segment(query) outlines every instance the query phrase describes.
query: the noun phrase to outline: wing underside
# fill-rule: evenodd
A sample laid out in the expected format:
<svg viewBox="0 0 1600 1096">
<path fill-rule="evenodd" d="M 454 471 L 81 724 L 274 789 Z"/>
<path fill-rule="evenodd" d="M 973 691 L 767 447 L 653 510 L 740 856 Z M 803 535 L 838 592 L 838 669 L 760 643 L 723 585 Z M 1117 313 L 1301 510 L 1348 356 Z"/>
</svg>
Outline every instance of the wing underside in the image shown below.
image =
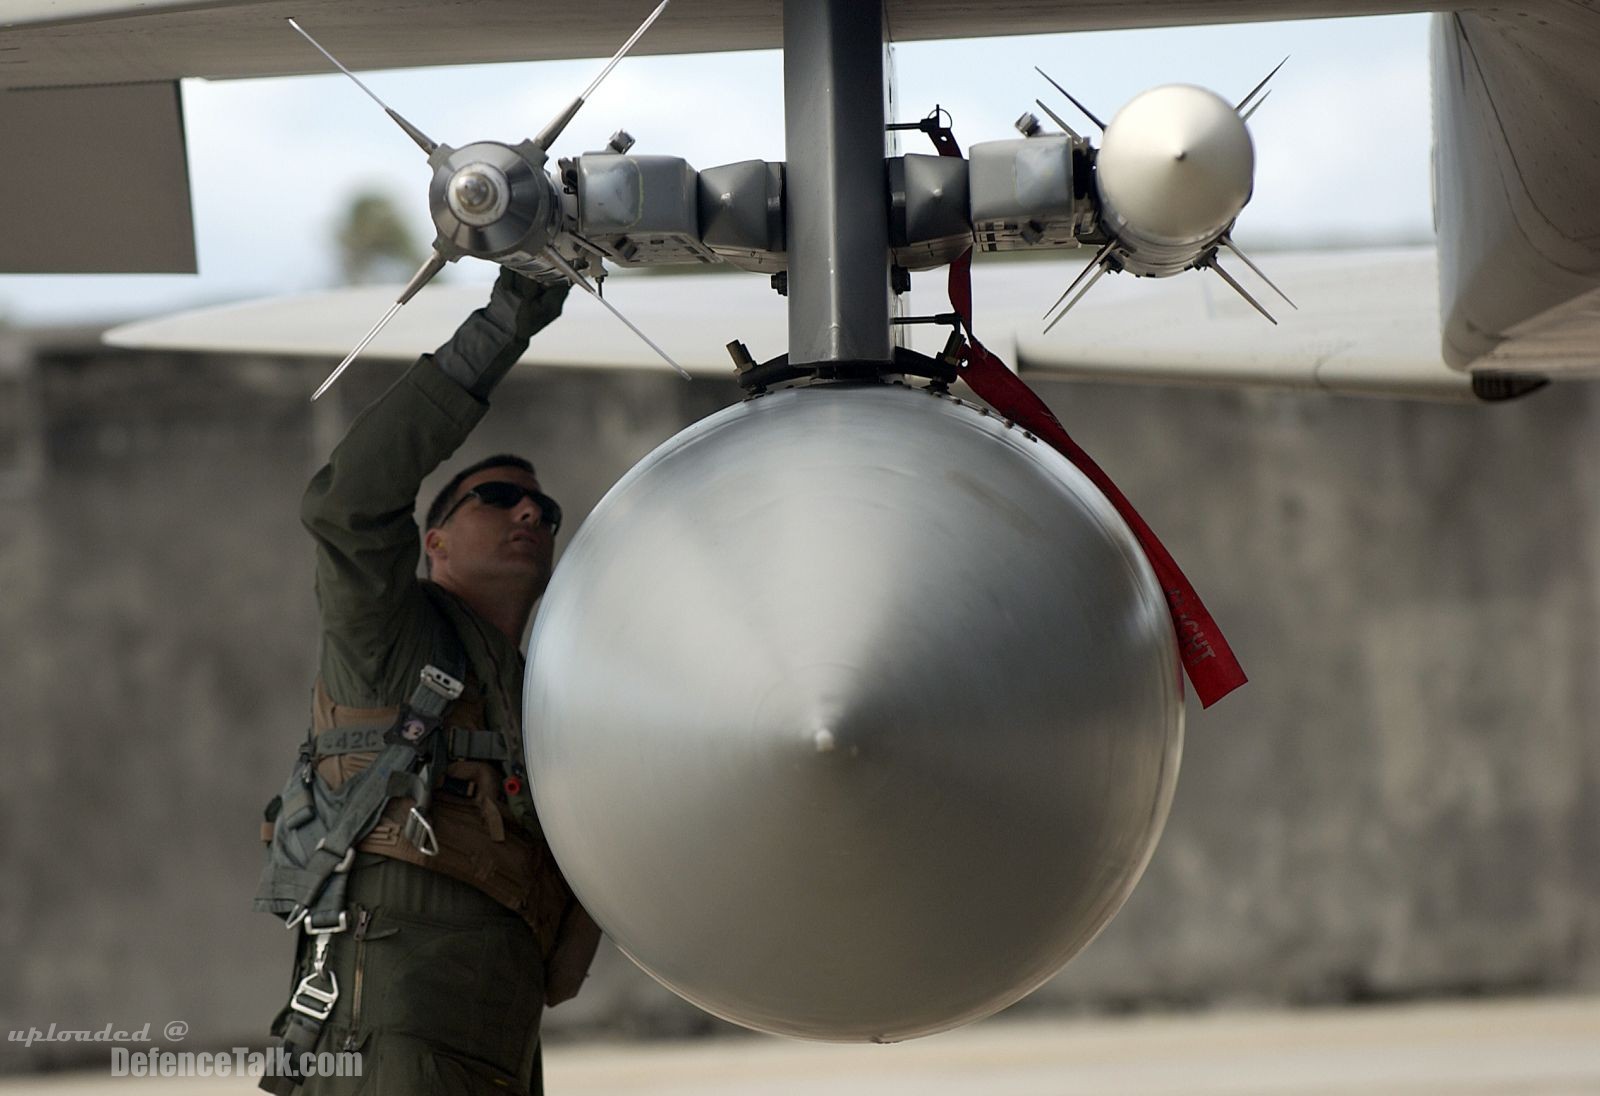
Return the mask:
<svg viewBox="0 0 1600 1096">
<path fill-rule="evenodd" d="M 651 6 L 638 0 L 588 0 L 580 4 L 522 0 L 474 0 L 469 4 L 407 0 L 6 0 L 0 23 L 7 54 L 0 71 L 0 88 L 159 81 L 194 76 L 213 78 L 301 74 L 325 71 L 294 37 L 282 33 L 286 17 L 307 21 L 352 68 L 365 69 L 606 56 Z M 1459 4 L 1373 0 L 1005 0 L 990 5 L 948 0 L 885 0 L 889 30 L 897 41 L 1379 14 L 1446 9 Z M 776 48 L 781 45 L 781 0 L 698 0 L 675 7 L 637 48 L 638 53 L 672 54 Z"/>
<path fill-rule="evenodd" d="M 0 155 L 0 194 L 5 212 L 0 239 L 0 271 L 11 273 L 192 273 L 197 269 L 180 93 L 175 81 L 138 84 L 0 92 L 0 132 L 10 150 L 26 150 L 26 155 Z"/>
<path fill-rule="evenodd" d="M 1431 249 L 1270 255 L 1275 278 L 1304 305 L 1274 328 L 1212 278 L 1105 278 L 1097 303 L 1046 335 L 1040 318 L 1053 288 L 1078 273 L 1077 262 L 981 262 L 974 268 L 975 333 L 1028 378 L 1240 386 L 1437 399 L 1472 399 L 1474 379 L 1446 367 L 1439 355 L 1435 260 Z M 691 275 L 674 277 L 613 277 L 606 295 L 652 332 L 674 357 L 699 377 L 733 376 L 724 343 L 741 339 L 759 360 L 782 353 L 787 337 L 785 303 L 760 279 L 736 275 Z M 358 337 L 365 320 L 394 295 L 394 287 L 371 287 L 221 307 L 131 324 L 108 333 L 108 341 L 121 346 L 227 353 L 303 355 L 338 359 Z M 563 318 L 536 339 L 526 359 L 575 368 L 665 369 L 659 359 L 598 313 L 598 305 L 574 294 Z M 445 285 L 428 289 L 368 348 L 366 356 L 407 360 L 443 342 L 462 317 L 482 302 L 483 287 Z M 942 275 L 917 275 L 908 312 L 923 315 L 949 311 Z M 914 327 L 912 348 L 935 354 L 943 343 L 944 328 Z"/>
<path fill-rule="evenodd" d="M 582 5 L 506 0 L 448 4 L 419 0 L 7 0 L 0 15 L 0 89 L 0 104 L 0 132 L 31 155 L 0 157 L 0 192 L 25 224 L 0 240 L 0 271 L 193 270 L 188 193 L 174 80 L 188 76 L 243 77 L 324 71 L 317 56 L 282 28 L 290 14 L 315 21 L 320 37 L 357 69 L 603 55 L 638 20 L 643 0 L 593 0 Z M 888 29 L 896 41 L 1437 10 L 1434 67 L 1440 313 L 1430 335 L 1451 368 L 1585 376 L 1600 374 L 1600 225 L 1591 196 L 1600 185 L 1600 12 L 1587 5 L 1530 0 L 1514 5 L 1479 3 L 1387 3 L 1380 0 L 1012 0 L 983 6 L 955 0 L 887 0 Z M 641 52 L 675 53 L 774 47 L 780 45 L 781 0 L 700 0 L 676 6 L 641 44 Z M 118 151 L 136 134 L 138 154 Z M 1361 195 L 1352 195 L 1351 216 L 1359 217 Z M 50 190 L 68 179 L 71 194 Z"/>
</svg>

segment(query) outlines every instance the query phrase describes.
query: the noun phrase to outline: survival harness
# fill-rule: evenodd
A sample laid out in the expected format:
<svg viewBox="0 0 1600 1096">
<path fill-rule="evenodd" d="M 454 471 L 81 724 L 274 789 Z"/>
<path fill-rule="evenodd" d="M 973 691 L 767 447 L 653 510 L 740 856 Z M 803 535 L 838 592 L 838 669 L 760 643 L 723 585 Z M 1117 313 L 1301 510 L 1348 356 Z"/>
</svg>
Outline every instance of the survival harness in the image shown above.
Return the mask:
<svg viewBox="0 0 1600 1096">
<path fill-rule="evenodd" d="M 301 928 L 314 942 L 311 972 L 299 981 L 284 1012 L 283 1048 L 294 1070 L 302 1054 L 312 1049 L 339 996 L 339 985 L 326 961 L 331 939 L 349 927 L 345 898 L 357 844 L 374 828 L 388 803 L 399 796 L 415 800 L 406 817 L 402 836 L 424 856 L 436 856 L 439 847 L 427 815 L 435 780 L 452 757 L 472 752 L 468 743 L 455 743 L 439 726 L 447 707 L 462 695 L 466 659 L 453 627 L 440 628 L 432 661 L 422 669 L 419 682 L 389 727 L 343 728 L 335 741 L 319 742 L 315 727 L 310 730 L 283 791 L 270 802 L 264 815 L 273 828 L 253 908 L 284 916 L 287 929 Z M 358 751 L 377 751 L 371 764 L 333 789 L 316 775 L 319 757 Z M 260 1083 L 263 1090 L 285 1096 L 301 1082 L 299 1075 L 275 1076 L 269 1073 Z M 476 731 L 464 735 L 491 737 Z"/>
</svg>

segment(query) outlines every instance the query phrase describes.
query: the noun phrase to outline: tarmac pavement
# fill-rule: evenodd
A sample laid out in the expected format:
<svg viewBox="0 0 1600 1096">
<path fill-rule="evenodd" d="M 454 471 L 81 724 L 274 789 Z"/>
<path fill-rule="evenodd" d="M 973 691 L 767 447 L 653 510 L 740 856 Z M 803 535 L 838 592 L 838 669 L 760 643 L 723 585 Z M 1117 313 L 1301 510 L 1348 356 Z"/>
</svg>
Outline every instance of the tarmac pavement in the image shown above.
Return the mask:
<svg viewBox="0 0 1600 1096">
<path fill-rule="evenodd" d="M 546 1089 L 555 1096 L 933 1096 L 1442 1096 L 1600 1096 L 1600 996 L 1248 1012 L 1231 1011 L 1118 1018 L 998 1018 L 960 1031 L 891 1046 L 813 1044 L 758 1036 L 659 1042 L 556 1042 L 546 1048 Z M 0 1096 L 133 1096 L 160 1092 L 189 1096 L 240 1096 L 257 1091 L 252 1079 L 115 1079 L 101 1072 L 0 1079 Z"/>
</svg>

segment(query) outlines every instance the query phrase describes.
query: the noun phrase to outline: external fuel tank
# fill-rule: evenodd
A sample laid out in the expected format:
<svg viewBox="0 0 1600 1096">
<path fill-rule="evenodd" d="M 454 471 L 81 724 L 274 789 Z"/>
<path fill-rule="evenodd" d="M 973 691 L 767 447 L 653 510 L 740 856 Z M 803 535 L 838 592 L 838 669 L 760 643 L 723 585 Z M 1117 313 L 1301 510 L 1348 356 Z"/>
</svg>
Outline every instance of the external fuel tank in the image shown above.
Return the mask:
<svg viewBox="0 0 1600 1096">
<path fill-rule="evenodd" d="M 549 843 L 576 893 L 617 945 L 660 982 L 715 1015 L 762 1031 L 837 1041 L 893 1041 L 945 1030 L 1009 1006 L 1054 974 L 1117 912 L 1149 860 L 1171 803 L 1182 744 L 1183 692 L 1172 624 L 1161 590 L 1130 531 L 1105 498 L 1059 453 L 991 413 L 932 389 L 874 383 L 821 385 L 776 392 L 729 407 L 670 439 L 619 481 L 584 524 L 555 571 L 530 642 L 524 725 L 534 795 Z"/>
</svg>

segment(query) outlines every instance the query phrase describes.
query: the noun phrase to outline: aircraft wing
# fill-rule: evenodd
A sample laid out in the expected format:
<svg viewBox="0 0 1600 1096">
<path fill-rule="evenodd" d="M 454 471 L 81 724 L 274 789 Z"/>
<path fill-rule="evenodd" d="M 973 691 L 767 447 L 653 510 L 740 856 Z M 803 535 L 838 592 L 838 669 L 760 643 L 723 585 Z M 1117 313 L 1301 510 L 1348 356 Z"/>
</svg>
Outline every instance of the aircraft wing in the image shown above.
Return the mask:
<svg viewBox="0 0 1600 1096">
<path fill-rule="evenodd" d="M 0 188 L 9 214 L 0 241 L 0 273 L 193 273 L 196 262 L 178 79 L 186 77 L 227 78 L 326 73 L 327 63 L 285 26 L 288 16 L 301 19 L 355 70 L 608 56 L 651 6 L 643 0 L 470 0 L 449 4 L 423 0 L 5 0 L 0 5 L 0 131 L 10 149 L 28 149 L 28 155 L 0 156 Z M 941 0 L 888 0 L 890 34 L 897 40 L 1028 34 L 1077 30 L 1382 13 L 1401 9 L 1382 0 L 1078 0 L 1013 0 L 981 6 Z M 640 42 L 635 52 L 667 54 L 780 47 L 781 0 L 695 0 L 674 6 Z M 1401 4 L 1412 11 L 1433 5 Z"/>
<path fill-rule="evenodd" d="M 319 57 L 283 27 L 286 16 L 300 16 L 353 68 L 366 68 L 605 55 L 648 6 L 640 0 L 592 0 L 583 4 L 520 0 L 349 0 L 7 0 L 0 15 L 0 90 L 0 134 L 30 155 L 0 158 L 0 193 L 6 196 L 8 223 L 0 238 L 0 270 L 12 272 L 193 271 L 194 261 L 177 78 L 255 76 L 327 71 Z M 888 31 L 901 40 L 1434 10 L 1435 210 L 1438 229 L 1441 355 L 1453 369 L 1600 376 L 1600 206 L 1591 199 L 1600 181 L 1600 13 L 1592 5 L 1531 0 L 1510 7 L 1478 0 L 1389 3 L 1375 0 L 1016 0 L 991 5 L 932 0 L 886 0 Z M 698 0 L 676 6 L 640 44 L 644 52 L 667 53 L 779 46 L 780 0 Z M 1358 225 L 1363 195 L 1351 194 L 1348 215 Z"/>
<path fill-rule="evenodd" d="M 355 70 L 608 56 L 652 6 L 644 0 L 590 0 L 573 4 L 551 0 L 473 0 L 449 4 L 421 0 L 6 0 L 0 21 L 5 53 L 0 69 L 0 87 L 52 87 L 175 80 L 187 76 L 218 78 L 323 73 L 326 66 L 283 26 L 287 17 L 299 17 Z M 886 13 L 892 38 L 901 41 L 1428 11 L 1449 5 L 1421 0 L 1393 4 L 1380 0 L 1012 0 L 991 4 L 958 3 L 953 0 L 886 0 Z M 781 0 L 696 0 L 675 6 L 637 47 L 638 54 L 673 54 L 777 48 L 781 45 Z"/>
<path fill-rule="evenodd" d="M 1217 280 L 1197 276 L 1159 280 L 1112 276 L 1097 287 L 1096 307 L 1077 310 L 1048 334 L 1042 333 L 1044 309 L 1081 268 L 1079 262 L 979 262 L 974 271 L 976 335 L 1027 377 L 1323 390 L 1336 393 L 1439 399 L 1472 399 L 1474 378 L 1448 368 L 1439 354 L 1435 259 L 1432 248 L 1266 255 L 1274 278 L 1302 307 L 1281 307 L 1276 329 Z M 759 361 L 780 353 L 787 344 L 785 303 L 759 277 L 715 274 L 611 277 L 606 295 L 696 376 L 733 376 L 725 343 L 741 339 Z M 107 332 L 106 341 L 119 346 L 211 352 L 303 355 L 338 360 L 395 297 L 397 286 L 358 288 L 224 306 L 129 324 Z M 536 338 L 525 360 L 567 367 L 665 370 L 662 361 L 585 296 L 572 293 L 563 318 Z M 485 286 L 431 286 L 406 307 L 363 356 L 408 360 L 441 343 L 486 295 Z M 917 316 L 949 311 L 943 271 L 915 275 L 909 311 Z M 937 354 L 947 328 L 914 327 L 912 348 Z"/>
<path fill-rule="evenodd" d="M 367 327 L 395 301 L 399 285 L 356 287 L 225 305 L 130 323 L 106 332 L 103 341 L 114 346 L 213 353 L 325 357 L 331 369 L 361 337 Z M 605 281 L 604 294 L 695 376 L 732 376 L 732 365 L 724 343 L 742 337 L 755 353 L 778 354 L 787 341 L 784 303 L 762 278 L 729 274 L 613 277 Z M 669 371 L 666 364 L 590 298 L 575 289 L 569 296 L 561 319 L 538 336 L 523 360 L 567 367 Z M 445 342 L 462 320 L 488 298 L 488 285 L 431 284 L 402 309 L 350 367 L 354 372 L 368 359 L 411 360 Z"/>
<path fill-rule="evenodd" d="M 990 346 L 990 328 L 1002 330 L 1011 344 L 1010 360 L 1024 375 L 1150 383 L 1309 389 L 1348 394 L 1451 399 L 1473 397 L 1473 378 L 1448 368 L 1440 356 L 1436 257 L 1432 248 L 1260 255 L 1263 265 L 1299 308 L 1260 292 L 1279 325 L 1273 326 L 1218 278 L 1204 271 L 1161 280 L 1111 276 L 1096 285 L 1092 307 L 1087 300 L 1047 334 L 1040 316 L 1076 269 L 1054 270 L 1042 277 L 1027 268 L 1038 264 L 1003 264 L 975 283 L 976 334 Z"/>
</svg>

